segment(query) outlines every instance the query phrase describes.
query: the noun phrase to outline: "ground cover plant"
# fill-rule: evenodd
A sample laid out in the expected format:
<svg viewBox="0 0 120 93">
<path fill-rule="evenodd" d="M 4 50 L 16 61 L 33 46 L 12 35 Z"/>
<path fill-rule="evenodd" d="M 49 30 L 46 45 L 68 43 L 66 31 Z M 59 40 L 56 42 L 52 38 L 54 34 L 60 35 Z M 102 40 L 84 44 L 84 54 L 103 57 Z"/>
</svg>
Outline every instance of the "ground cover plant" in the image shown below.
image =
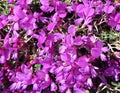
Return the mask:
<svg viewBox="0 0 120 93">
<path fill-rule="evenodd" d="M 0 93 L 120 93 L 120 4 L 119 0 L 1 0 L 0 3 Z"/>
</svg>

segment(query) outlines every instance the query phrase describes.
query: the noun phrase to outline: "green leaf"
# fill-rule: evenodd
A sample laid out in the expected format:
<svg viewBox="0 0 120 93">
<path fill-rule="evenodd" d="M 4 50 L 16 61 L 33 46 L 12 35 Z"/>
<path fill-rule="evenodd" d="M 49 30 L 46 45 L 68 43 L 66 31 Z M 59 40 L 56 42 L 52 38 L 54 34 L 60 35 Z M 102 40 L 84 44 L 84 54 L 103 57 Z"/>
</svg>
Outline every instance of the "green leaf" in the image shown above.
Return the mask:
<svg viewBox="0 0 120 93">
<path fill-rule="evenodd" d="M 41 69 L 41 65 L 39 64 L 35 64 L 34 67 L 35 70 L 40 70 Z"/>
<path fill-rule="evenodd" d="M 108 89 L 106 93 L 110 93 L 110 91 Z"/>
<path fill-rule="evenodd" d="M 115 82 L 111 82 L 112 85 L 118 88 L 120 87 L 120 82 L 116 83 Z"/>
<path fill-rule="evenodd" d="M 116 37 L 116 35 L 112 33 L 109 35 L 109 39 L 115 39 Z"/>
<path fill-rule="evenodd" d="M 9 5 L 7 1 L 0 1 L 0 15 L 3 14 L 8 15 L 9 13 L 10 12 L 8 7 Z"/>
</svg>

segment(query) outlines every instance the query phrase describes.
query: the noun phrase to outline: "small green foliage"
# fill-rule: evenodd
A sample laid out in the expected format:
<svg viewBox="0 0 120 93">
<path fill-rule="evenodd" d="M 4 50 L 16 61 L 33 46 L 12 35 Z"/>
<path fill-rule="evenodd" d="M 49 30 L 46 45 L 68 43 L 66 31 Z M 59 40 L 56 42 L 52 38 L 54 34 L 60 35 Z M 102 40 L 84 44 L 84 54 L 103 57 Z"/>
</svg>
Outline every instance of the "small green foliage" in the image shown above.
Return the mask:
<svg viewBox="0 0 120 93">
<path fill-rule="evenodd" d="M 39 0 L 33 0 L 31 4 L 39 4 Z"/>
<path fill-rule="evenodd" d="M 64 1 L 68 4 L 72 4 L 71 0 L 66 0 Z"/>
<path fill-rule="evenodd" d="M 30 3 L 30 8 L 32 12 L 40 12 L 39 6 L 40 4 L 39 0 L 33 0 L 31 4 Z"/>
<path fill-rule="evenodd" d="M 116 37 L 115 33 L 112 33 L 112 32 L 108 35 L 110 40 L 112 40 L 116 39 Z"/>
<path fill-rule="evenodd" d="M 107 92 L 105 93 L 110 93 L 107 89 Z"/>
<path fill-rule="evenodd" d="M 111 82 L 111 84 L 115 87 L 120 88 L 120 82 L 116 83 L 117 82 Z"/>
<path fill-rule="evenodd" d="M 111 30 L 111 32 L 103 31 L 101 33 L 100 39 L 104 41 L 105 43 L 109 38 L 109 41 L 113 42 L 111 41 L 116 41 L 118 36 L 120 35 L 120 33 L 116 32 L 112 32 Z"/>
<path fill-rule="evenodd" d="M 120 93 L 120 82 L 115 83 L 117 82 L 111 82 L 111 83 L 114 87 L 114 93 Z"/>
<path fill-rule="evenodd" d="M 8 7 L 9 5 L 7 1 L 0 1 L 0 15 L 3 14 L 8 15 L 9 13 L 10 12 Z"/>
<path fill-rule="evenodd" d="M 41 69 L 41 65 L 39 64 L 35 64 L 34 67 L 35 70 L 40 70 Z"/>
<path fill-rule="evenodd" d="M 101 33 L 101 37 L 100 38 L 104 41 L 106 41 L 108 37 L 107 34 L 107 32 L 106 31 L 102 31 Z"/>
</svg>

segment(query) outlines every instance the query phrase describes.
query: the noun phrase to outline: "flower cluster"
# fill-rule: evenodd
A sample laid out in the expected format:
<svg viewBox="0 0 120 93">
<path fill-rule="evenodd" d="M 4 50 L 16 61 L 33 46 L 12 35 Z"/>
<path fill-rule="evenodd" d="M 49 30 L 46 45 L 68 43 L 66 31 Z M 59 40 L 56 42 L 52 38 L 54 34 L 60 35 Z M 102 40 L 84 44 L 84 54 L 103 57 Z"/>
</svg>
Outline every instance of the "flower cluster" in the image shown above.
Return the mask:
<svg viewBox="0 0 120 93">
<path fill-rule="evenodd" d="M 109 37 L 106 41 L 100 38 L 103 31 L 110 32 L 115 32 L 119 33 L 120 29 L 120 15 L 119 10 L 120 4 L 117 0 L 115 1 L 109 0 L 103 1 L 105 0 L 7 0 L 9 13 L 0 15 L 0 92 L 3 93 L 87 93 L 91 88 L 96 89 L 100 83 L 108 84 L 107 79 L 111 79 L 114 81 L 120 81 L 120 48 L 117 46 L 120 46 L 120 42 L 113 44 L 114 40 L 109 40 Z M 119 35 L 114 39 L 119 41 Z M 99 82 L 94 82 L 97 78 Z M 116 50 L 112 49 L 115 48 Z M 1 2 L 5 1 L 0 1 Z"/>
</svg>

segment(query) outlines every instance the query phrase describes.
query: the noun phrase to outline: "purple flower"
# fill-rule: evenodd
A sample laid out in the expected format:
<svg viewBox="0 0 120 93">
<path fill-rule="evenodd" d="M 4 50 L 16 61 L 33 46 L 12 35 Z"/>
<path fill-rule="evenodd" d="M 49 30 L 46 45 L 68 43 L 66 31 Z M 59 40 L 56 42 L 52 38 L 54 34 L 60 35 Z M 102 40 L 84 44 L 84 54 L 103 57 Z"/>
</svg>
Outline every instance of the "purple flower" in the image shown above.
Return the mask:
<svg viewBox="0 0 120 93">
<path fill-rule="evenodd" d="M 85 56 L 81 56 L 83 57 L 78 58 L 76 62 L 77 65 L 83 68 L 84 68 L 89 65 L 89 63 L 88 65 L 89 59 Z"/>
<path fill-rule="evenodd" d="M 78 45 L 79 46 L 83 44 L 83 41 L 81 36 L 79 36 L 75 38 L 74 41 L 74 45 Z"/>
<path fill-rule="evenodd" d="M 92 47 L 91 54 L 93 57 L 98 58 L 102 52 L 101 49 L 97 48 L 93 48 Z"/>
<path fill-rule="evenodd" d="M 77 57 L 76 50 L 75 48 L 69 48 L 64 50 L 64 49 L 62 51 L 60 51 L 61 53 L 60 57 L 61 57 L 61 60 L 67 63 L 67 64 L 70 64 L 70 63 L 74 62 Z M 64 47 L 63 47 L 64 48 Z"/>
<path fill-rule="evenodd" d="M 38 41 L 37 45 L 39 46 L 37 47 L 42 47 L 42 44 L 45 42 L 46 38 L 45 32 L 42 30 L 41 31 L 39 34 L 40 35 L 34 34 L 33 33 L 32 37 L 37 39 Z"/>
<path fill-rule="evenodd" d="M 55 27 L 56 23 L 50 23 L 47 28 L 48 31 L 53 31 L 53 30 Z"/>
<path fill-rule="evenodd" d="M 85 6 L 84 13 L 86 17 L 90 17 L 94 15 L 94 9 L 92 8 L 86 7 Z"/>
<path fill-rule="evenodd" d="M 72 36 L 74 36 L 76 31 L 75 26 L 74 25 L 70 25 L 68 28 L 68 33 Z"/>
<path fill-rule="evenodd" d="M 40 0 L 40 3 L 45 6 L 49 6 L 49 0 Z"/>
<path fill-rule="evenodd" d="M 109 20 L 107 21 L 109 25 L 113 27 L 117 30 L 119 31 L 120 29 L 120 22 L 119 17 L 120 19 L 120 13 L 118 13 L 116 14 L 111 16 Z"/>
<path fill-rule="evenodd" d="M 35 22 L 36 22 L 36 19 L 32 16 L 34 15 L 27 15 L 27 16 L 21 19 L 19 23 L 20 27 L 21 28 L 27 31 L 26 34 L 28 35 L 32 35 L 33 34 L 33 30 L 37 28 L 37 26 Z"/>
<path fill-rule="evenodd" d="M 78 14 L 78 16 L 84 20 L 84 22 L 83 26 L 88 26 L 91 31 L 90 25 L 89 27 L 89 23 L 93 22 L 92 21 L 93 15 L 94 17 L 95 12 L 94 8 L 90 7 L 86 6 L 88 5 L 79 4 L 76 9 L 76 11 Z M 86 2 L 86 1 L 85 0 L 85 2 Z M 79 22 L 79 21 L 78 20 L 78 22 Z"/>
<path fill-rule="evenodd" d="M 84 89 L 75 87 L 74 89 L 74 93 L 86 93 L 86 90 Z"/>
<path fill-rule="evenodd" d="M 60 1 L 57 1 L 56 4 L 55 9 L 58 14 L 59 17 L 61 18 L 65 18 L 67 14 L 65 10 L 66 10 L 66 6 L 67 8 L 66 4 Z"/>
<path fill-rule="evenodd" d="M 43 5 L 43 6 L 40 7 L 41 10 L 45 12 L 51 12 L 55 9 L 52 7 Z"/>
<path fill-rule="evenodd" d="M 9 3 L 13 3 L 15 1 L 13 0 L 7 0 Z"/>
<path fill-rule="evenodd" d="M 87 80 L 87 85 L 91 87 L 93 86 L 92 80 L 93 79 L 89 78 Z"/>
<path fill-rule="evenodd" d="M 76 11 L 80 17 L 84 18 L 87 17 L 85 18 L 92 17 L 94 13 L 94 9 L 90 7 L 86 6 L 82 5 L 84 4 L 79 4 L 81 5 L 78 5 Z"/>
<path fill-rule="evenodd" d="M 25 13 L 21 8 L 20 6 L 14 6 L 14 8 L 13 12 L 16 18 L 21 19 L 25 18 L 26 14 Z"/>
<path fill-rule="evenodd" d="M 50 6 L 50 1 L 48 0 L 40 0 L 40 3 L 43 5 L 40 7 L 42 11 L 47 12 L 51 12 L 55 9 L 54 8 Z"/>
<path fill-rule="evenodd" d="M 14 31 L 15 30 L 19 30 L 19 23 L 17 21 L 13 26 Z"/>
<path fill-rule="evenodd" d="M 108 0 L 105 3 L 100 0 L 69 0 L 70 2 L 65 1 L 67 0 L 38 0 L 40 1 L 34 0 L 7 0 L 9 4 L 8 3 L 9 13 L 6 15 L 2 14 L 0 17 L 0 75 L 0 86 L 4 92 L 9 93 L 7 92 L 18 93 L 50 93 L 59 91 L 61 93 L 86 93 L 91 87 L 96 88 L 93 82 L 94 78 L 100 78 L 102 83 L 107 83 L 106 76 L 110 78 L 114 78 L 116 82 L 119 81 L 120 68 L 119 63 L 120 60 L 119 55 L 120 53 L 116 50 L 117 57 L 113 55 L 113 54 L 104 43 L 100 39 L 100 37 L 98 41 L 97 33 L 101 33 L 99 30 L 104 30 L 103 24 L 105 20 L 105 28 L 107 24 L 111 26 L 110 28 L 112 32 L 111 27 L 119 31 L 120 29 L 120 13 L 118 13 L 118 9 L 120 4 L 112 1 Z M 104 65 L 98 66 L 99 62 L 96 60 L 104 61 Z M 102 76 L 99 72 L 103 71 Z M 98 28 L 98 32 L 96 32 L 97 27 Z"/>
<path fill-rule="evenodd" d="M 105 76 L 113 76 L 117 82 L 118 81 L 120 80 L 119 76 L 120 72 L 120 68 L 119 68 L 116 66 L 111 66 L 113 67 L 108 67 L 107 70 L 106 68 L 104 72 Z"/>
<path fill-rule="evenodd" d="M 74 21 L 75 25 L 80 25 L 82 23 L 83 19 L 84 18 L 79 18 Z"/>
<path fill-rule="evenodd" d="M 110 50 L 106 47 L 103 47 L 103 43 L 101 41 L 97 41 L 95 44 L 95 47 L 91 49 L 91 55 L 96 58 L 98 58 L 100 56 L 102 61 L 105 61 L 106 59 L 105 54 L 104 56 L 103 52 L 108 52 Z"/>
<path fill-rule="evenodd" d="M 59 18 L 58 13 L 55 13 L 51 18 L 52 22 L 56 23 L 57 22 L 60 20 L 60 16 Z"/>
<path fill-rule="evenodd" d="M 25 84 L 29 84 L 30 82 L 31 77 L 32 79 L 32 73 L 30 69 L 29 69 L 24 65 L 22 65 L 21 68 L 22 72 L 16 72 L 16 77 L 15 77 L 17 80 L 24 81 Z"/>
<path fill-rule="evenodd" d="M 106 5 L 103 10 L 104 12 L 108 14 L 112 13 L 115 8 L 116 7 L 114 7 L 111 5 Z"/>
<path fill-rule="evenodd" d="M 40 78 L 37 79 L 44 80 L 45 78 L 46 73 L 42 71 L 37 70 L 36 73 L 36 75 Z M 41 77 L 39 77 L 39 76 L 40 76 Z"/>
<path fill-rule="evenodd" d="M 54 83 L 52 83 L 51 86 L 51 91 L 56 91 L 57 89 L 57 85 Z"/>
<path fill-rule="evenodd" d="M 7 16 L 3 14 L 3 15 L 0 16 L 0 29 L 1 29 L 5 26 L 6 26 L 8 22 L 7 17 Z"/>
<path fill-rule="evenodd" d="M 21 87 L 21 89 L 25 89 L 29 84 L 31 84 L 32 79 L 31 81 L 32 77 L 32 72 L 31 71 L 26 65 L 22 64 L 21 68 L 21 72 L 19 71 L 18 73 L 17 71 L 15 77 L 13 77 L 12 76 L 11 81 L 15 82 L 11 84 L 10 89 L 11 90 L 15 90 L 15 89 L 19 90 Z"/>
<path fill-rule="evenodd" d="M 66 93 L 72 93 L 70 89 L 68 89 L 67 88 Z"/>
<path fill-rule="evenodd" d="M 28 4 L 31 4 L 32 2 L 32 0 L 17 0 L 16 4 L 18 4 L 25 8 L 28 8 Z"/>
<path fill-rule="evenodd" d="M 114 67 L 110 67 L 106 69 L 104 73 L 106 76 L 113 76 L 115 74 L 114 69 Z"/>
<path fill-rule="evenodd" d="M 77 13 L 82 15 L 83 10 L 84 12 L 84 7 L 86 7 L 82 4 L 79 4 L 76 9 L 76 11 Z M 81 15 L 81 17 L 82 17 L 82 16 Z"/>
<path fill-rule="evenodd" d="M 2 64 L 6 62 L 6 60 L 3 49 L 0 49 L 0 57 L 1 55 L 0 60 L 1 65 Z"/>
<path fill-rule="evenodd" d="M 73 37 L 70 35 L 66 35 L 65 38 L 65 43 L 64 41 L 65 46 L 69 46 L 68 47 L 73 45 Z"/>
<path fill-rule="evenodd" d="M 64 53 L 67 48 L 66 46 L 61 46 L 59 49 L 59 53 Z"/>
</svg>

